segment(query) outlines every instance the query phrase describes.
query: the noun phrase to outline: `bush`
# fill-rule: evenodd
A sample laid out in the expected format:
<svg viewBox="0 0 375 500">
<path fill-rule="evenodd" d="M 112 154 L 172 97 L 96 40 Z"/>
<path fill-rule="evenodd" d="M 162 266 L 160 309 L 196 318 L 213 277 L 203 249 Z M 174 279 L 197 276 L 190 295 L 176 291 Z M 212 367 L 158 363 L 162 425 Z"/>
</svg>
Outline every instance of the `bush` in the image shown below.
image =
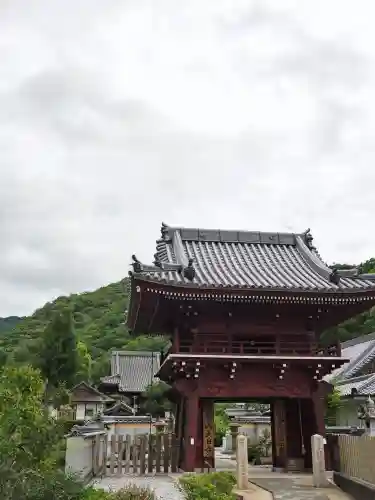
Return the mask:
<svg viewBox="0 0 375 500">
<path fill-rule="evenodd" d="M 214 473 L 200 474 L 189 474 L 182 476 L 179 480 L 179 487 L 185 496 L 186 500 L 234 500 L 236 497 L 232 491 L 236 481 L 234 475 L 228 472 L 212 472 Z"/>
<path fill-rule="evenodd" d="M 147 488 L 144 488 L 131 484 L 126 487 L 116 492 L 106 492 L 102 490 L 91 488 L 87 489 L 84 495 L 81 500 L 157 500 L 154 492 Z"/>
<path fill-rule="evenodd" d="M 255 465 L 261 465 L 262 447 L 258 444 L 250 444 L 248 447 L 248 461 L 249 463 L 253 463 Z"/>
</svg>

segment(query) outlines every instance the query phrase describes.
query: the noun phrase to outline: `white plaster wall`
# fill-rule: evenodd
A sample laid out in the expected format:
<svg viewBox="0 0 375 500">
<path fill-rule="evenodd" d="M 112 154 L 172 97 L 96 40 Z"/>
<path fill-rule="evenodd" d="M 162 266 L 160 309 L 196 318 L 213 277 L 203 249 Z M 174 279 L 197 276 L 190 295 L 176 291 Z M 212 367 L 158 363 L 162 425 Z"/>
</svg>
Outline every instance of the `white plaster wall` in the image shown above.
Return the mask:
<svg viewBox="0 0 375 500">
<path fill-rule="evenodd" d="M 66 473 L 73 473 L 78 475 L 84 480 L 92 474 L 93 441 L 91 438 L 75 437 L 69 437 L 67 440 L 65 469 Z"/>
</svg>

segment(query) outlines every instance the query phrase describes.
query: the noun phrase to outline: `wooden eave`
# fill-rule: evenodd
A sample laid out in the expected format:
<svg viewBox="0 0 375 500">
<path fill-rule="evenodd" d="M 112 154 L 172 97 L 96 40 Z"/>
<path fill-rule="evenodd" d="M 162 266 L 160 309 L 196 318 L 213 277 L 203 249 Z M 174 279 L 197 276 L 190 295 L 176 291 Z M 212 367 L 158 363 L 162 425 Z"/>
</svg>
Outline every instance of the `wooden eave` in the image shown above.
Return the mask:
<svg viewBox="0 0 375 500">
<path fill-rule="evenodd" d="M 189 302 L 198 302 L 272 304 L 315 305 L 332 305 L 337 306 L 362 305 L 364 310 L 371 308 L 375 303 L 375 290 L 343 290 L 329 291 L 288 289 L 288 290 L 267 289 L 221 288 L 207 288 L 183 285 L 173 285 L 156 282 L 146 278 L 132 276 L 131 294 L 127 322 L 129 329 L 134 332 L 141 332 L 145 333 L 152 332 L 152 324 L 158 313 L 168 301 Z M 150 317 L 145 321 L 146 325 L 138 326 L 139 315 L 146 315 Z"/>
<path fill-rule="evenodd" d="M 283 367 L 300 367 L 315 370 L 316 376 L 316 380 L 321 381 L 321 378 L 349 361 L 348 359 L 334 356 L 299 356 L 277 355 L 250 355 L 232 354 L 228 353 L 224 354 L 180 354 L 169 354 L 162 364 L 157 375 L 160 379 L 177 378 L 189 373 L 193 376 L 196 368 L 204 371 L 205 367 L 221 365 L 224 369 L 233 366 L 240 367 L 247 364 L 264 365 L 270 365 L 277 369 L 283 369 Z"/>
</svg>

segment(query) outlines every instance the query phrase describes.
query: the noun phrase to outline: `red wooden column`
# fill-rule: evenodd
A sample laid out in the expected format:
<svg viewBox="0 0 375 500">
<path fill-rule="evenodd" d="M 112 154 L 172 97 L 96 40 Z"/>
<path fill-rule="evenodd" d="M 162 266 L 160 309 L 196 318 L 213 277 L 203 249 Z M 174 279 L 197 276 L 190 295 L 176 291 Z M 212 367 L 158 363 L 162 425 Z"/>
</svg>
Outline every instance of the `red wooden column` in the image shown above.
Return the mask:
<svg viewBox="0 0 375 500">
<path fill-rule="evenodd" d="M 317 433 L 325 437 L 325 423 L 324 419 L 325 413 L 325 406 L 323 385 L 318 384 L 315 390 L 312 394 L 312 398 L 308 399 L 302 400 L 302 421 L 304 444 L 306 452 L 305 457 L 305 467 L 310 470 L 312 466 L 311 436 Z"/>
<path fill-rule="evenodd" d="M 214 457 L 215 453 L 214 442 L 215 437 L 214 430 L 214 401 L 210 399 L 201 399 L 202 417 L 202 433 L 203 441 L 202 445 L 203 459 L 203 468 L 205 469 L 209 467 L 211 469 L 215 467 L 215 461 Z"/>
<path fill-rule="evenodd" d="M 192 392 L 186 396 L 186 419 L 184 423 L 185 427 L 184 452 L 184 472 L 194 472 L 196 467 L 196 450 L 198 435 L 198 421 L 200 416 L 199 413 L 199 398 L 197 392 Z"/>
</svg>

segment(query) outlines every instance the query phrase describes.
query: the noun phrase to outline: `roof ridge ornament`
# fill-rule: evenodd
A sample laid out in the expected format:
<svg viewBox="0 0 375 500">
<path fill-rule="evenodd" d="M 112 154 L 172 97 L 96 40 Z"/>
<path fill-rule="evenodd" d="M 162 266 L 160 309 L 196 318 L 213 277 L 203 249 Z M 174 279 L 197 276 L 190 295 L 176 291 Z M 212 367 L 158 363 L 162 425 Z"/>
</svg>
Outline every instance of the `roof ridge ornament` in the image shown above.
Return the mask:
<svg viewBox="0 0 375 500">
<path fill-rule="evenodd" d="M 309 228 L 302 233 L 303 239 L 307 247 L 311 250 L 316 250 L 313 244 L 312 243 L 314 238 L 313 237 L 311 233 L 311 229 Z"/>
<path fill-rule="evenodd" d="M 143 267 L 141 263 L 137 258 L 135 254 L 133 254 L 132 257 L 133 263 L 131 264 L 135 273 L 141 273 L 143 269 Z"/>
<path fill-rule="evenodd" d="M 169 226 L 163 222 L 162 221 L 161 228 L 161 236 L 162 240 L 166 240 L 167 239 Z"/>
</svg>

